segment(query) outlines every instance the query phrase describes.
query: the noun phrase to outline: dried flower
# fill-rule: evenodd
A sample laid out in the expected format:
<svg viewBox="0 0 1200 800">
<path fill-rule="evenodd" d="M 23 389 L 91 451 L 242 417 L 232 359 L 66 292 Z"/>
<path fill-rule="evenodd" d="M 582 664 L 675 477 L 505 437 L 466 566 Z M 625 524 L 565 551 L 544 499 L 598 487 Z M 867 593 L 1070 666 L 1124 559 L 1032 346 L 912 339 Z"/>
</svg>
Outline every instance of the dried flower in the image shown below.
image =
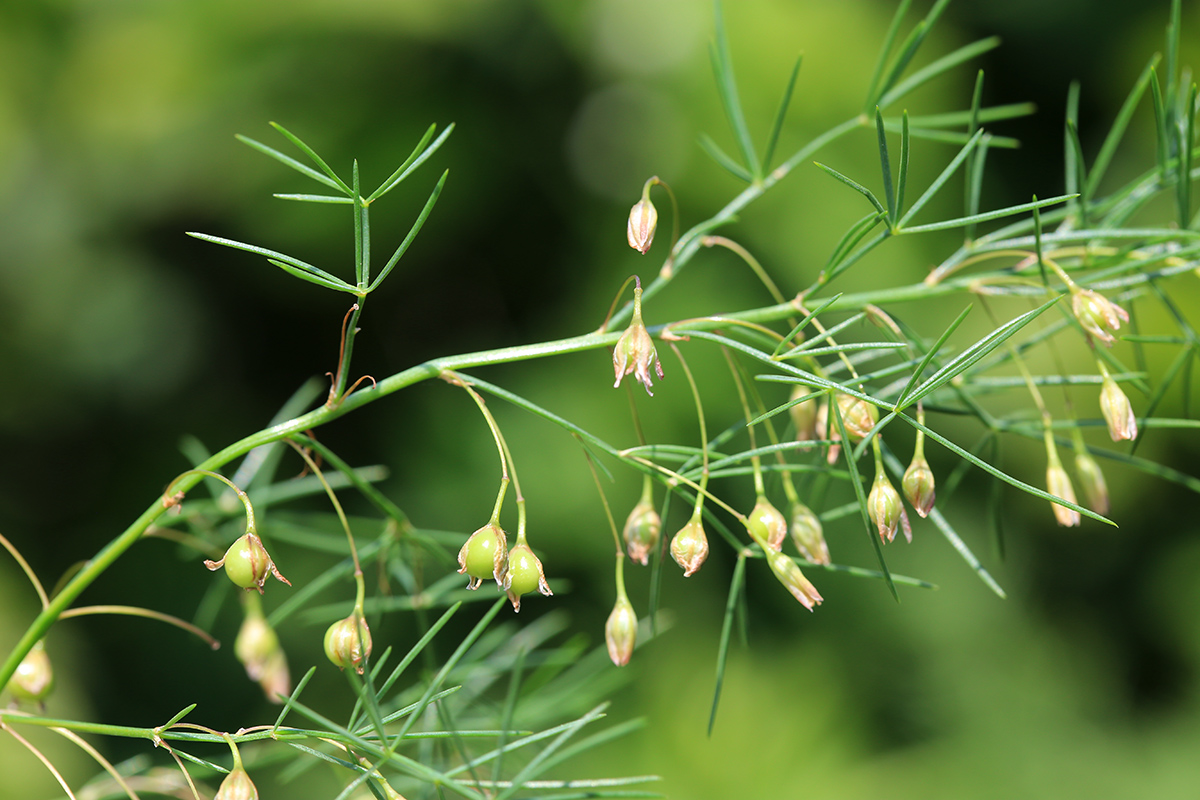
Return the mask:
<svg viewBox="0 0 1200 800">
<path fill-rule="evenodd" d="M 877 472 L 867 500 L 868 515 L 872 523 L 876 524 L 881 540 L 885 543 L 891 542 L 894 538 L 897 528 L 901 527 L 908 542 L 912 540 L 911 528 L 900 497 L 881 467 Z"/>
<path fill-rule="evenodd" d="M 498 586 L 502 586 L 504 578 L 507 550 L 507 541 L 505 532 L 494 521 L 475 531 L 462 546 L 458 555 L 459 573 L 466 573 L 469 578 L 468 589 L 477 589 L 484 579 L 494 578 Z"/>
<path fill-rule="evenodd" d="M 817 590 L 805 577 L 793 559 L 779 552 L 767 552 L 768 563 L 776 577 L 795 598 L 811 612 L 816 605 L 822 604 L 823 599 Z"/>
<path fill-rule="evenodd" d="M 769 502 L 764 495 L 759 495 L 755 506 L 747 518 L 747 528 L 752 537 L 757 542 L 765 549 L 780 551 L 788 532 L 788 524 L 782 513 Z"/>
<path fill-rule="evenodd" d="M 931 468 L 923 456 L 915 455 L 902 478 L 902 486 L 905 496 L 922 518 L 926 517 L 933 506 L 935 501 L 935 481 Z"/>
<path fill-rule="evenodd" d="M 540 561 L 519 537 L 518 544 L 509 552 L 507 569 L 504 579 L 503 586 L 516 612 L 520 610 L 521 596 L 537 589 L 545 596 L 552 595 Z"/>
<path fill-rule="evenodd" d="M 1110 506 L 1108 489 L 1102 472 L 1096 461 L 1087 451 L 1083 450 L 1076 453 L 1075 460 L 1076 471 L 1088 501 L 1087 505 L 1098 514 L 1107 514 Z"/>
<path fill-rule="evenodd" d="M 1138 431 L 1137 420 L 1133 412 L 1131 404 L 1128 398 L 1115 381 L 1109 375 L 1105 374 L 1100 397 L 1100 408 L 1107 423 L 1110 436 L 1113 441 L 1137 439 Z"/>
<path fill-rule="evenodd" d="M 333 624 L 328 628 L 324 638 L 324 650 L 331 662 L 342 669 L 348 666 L 353 666 L 358 674 L 363 674 L 365 662 L 370 656 L 372 649 L 372 639 L 368 625 L 361 612 L 357 610 L 351 615 Z"/>
<path fill-rule="evenodd" d="M 630 558 L 645 566 L 648 562 L 650 554 L 658 543 L 661 531 L 661 518 L 650 501 L 644 497 L 635 506 L 626 520 L 623 531 L 623 537 Z"/>
<path fill-rule="evenodd" d="M 660 379 L 665 376 L 653 342 L 643 321 L 641 311 L 641 292 L 640 279 L 635 279 L 634 310 L 629 326 L 616 343 L 613 353 L 613 361 L 616 378 L 614 388 L 619 386 L 623 377 L 634 372 L 636 379 L 643 384 L 648 394 L 652 396 L 651 367 Z"/>
<path fill-rule="evenodd" d="M 807 560 L 813 563 L 827 565 L 831 563 L 828 547 L 824 538 L 821 522 L 814 512 L 806 505 L 798 501 L 790 507 L 790 533 L 799 553 Z"/>
<path fill-rule="evenodd" d="M 1092 290 L 1076 289 L 1072 293 L 1072 312 L 1083 328 L 1090 334 L 1098 338 L 1108 346 L 1112 345 L 1114 338 L 1110 332 L 1118 330 L 1122 321 L 1128 322 L 1129 318 L 1128 313 L 1118 305 L 1109 300 L 1103 295 Z"/>
<path fill-rule="evenodd" d="M 648 183 L 641 200 L 632 207 L 629 215 L 627 227 L 627 238 L 630 246 L 644 255 L 650 249 L 656 229 L 658 215 L 655 207 L 648 197 Z"/>
<path fill-rule="evenodd" d="M 290 582 L 278 571 L 260 539 L 254 532 L 247 532 L 230 546 L 220 561 L 205 560 L 205 565 L 211 572 L 223 566 L 230 580 L 238 586 L 248 590 L 255 587 L 261 595 L 266 579 L 269 574 L 290 586 Z"/>
<path fill-rule="evenodd" d="M 684 569 L 684 576 L 688 577 L 695 573 L 702 565 L 708 556 L 709 548 L 708 543 L 699 514 L 694 514 L 687 524 L 680 529 L 673 537 L 670 547 L 671 555 L 680 567 Z"/>
<path fill-rule="evenodd" d="M 616 666 L 624 666 L 628 664 L 636 642 L 638 620 L 637 615 L 627 597 L 622 590 L 618 595 L 615 605 L 606 622 L 605 635 L 608 652 L 611 659 Z"/>
</svg>

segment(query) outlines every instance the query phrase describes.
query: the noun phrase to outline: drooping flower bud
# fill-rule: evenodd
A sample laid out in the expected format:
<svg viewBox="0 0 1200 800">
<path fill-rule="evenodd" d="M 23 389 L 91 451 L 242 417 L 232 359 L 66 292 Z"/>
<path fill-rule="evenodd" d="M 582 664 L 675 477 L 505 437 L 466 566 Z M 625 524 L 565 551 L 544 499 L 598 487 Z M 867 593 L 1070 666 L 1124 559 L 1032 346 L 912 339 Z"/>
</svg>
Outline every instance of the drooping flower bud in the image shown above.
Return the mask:
<svg viewBox="0 0 1200 800">
<path fill-rule="evenodd" d="M 1047 476 L 1047 491 L 1051 494 L 1073 503 L 1077 501 L 1072 484 L 1055 451 L 1051 451 L 1048 459 Z M 1059 526 L 1078 526 L 1081 520 L 1079 512 L 1056 503 L 1052 503 L 1052 509 Z"/>
<path fill-rule="evenodd" d="M 814 586 L 804 576 L 796 563 L 789 557 L 779 552 L 768 551 L 767 557 L 770 568 L 776 577 L 791 594 L 811 612 L 815 606 L 822 603 L 823 599 Z"/>
<path fill-rule="evenodd" d="M 516 612 L 520 610 L 521 596 L 537 590 L 546 596 L 552 595 L 543 571 L 542 564 L 527 545 L 519 542 L 509 553 L 507 568 L 503 586 Z"/>
<path fill-rule="evenodd" d="M 636 642 L 638 621 L 636 613 L 625 594 L 620 592 L 604 628 L 607 647 L 610 658 L 616 666 L 624 666 L 628 664 Z"/>
<path fill-rule="evenodd" d="M 615 378 L 614 388 L 619 387 L 622 378 L 633 372 L 637 380 L 643 384 L 648 394 L 653 397 L 651 368 L 661 380 L 665 376 L 653 342 L 643 321 L 641 311 L 641 292 L 640 279 L 635 279 L 634 310 L 629 326 L 619 339 L 614 348 L 613 359 Z"/>
<path fill-rule="evenodd" d="M 363 674 L 365 662 L 370 656 L 372 649 L 372 639 L 366 619 L 356 610 L 349 616 L 332 624 L 327 630 L 324 639 L 324 647 L 325 653 L 332 663 L 342 669 L 352 666 L 358 674 Z"/>
<path fill-rule="evenodd" d="M 236 656 L 243 665 L 249 678 L 259 683 L 269 701 L 279 703 L 278 694 L 289 695 L 291 687 L 287 661 L 277 636 L 262 614 L 260 605 L 248 605 L 246 615 L 237 635 L 234 650 Z"/>
<path fill-rule="evenodd" d="M 1090 334 L 1096 337 L 1110 347 L 1115 339 L 1110 332 L 1118 330 L 1122 321 L 1128 322 L 1129 318 L 1128 313 L 1118 305 L 1109 300 L 1103 295 L 1092 290 L 1076 289 L 1072 293 L 1072 312 L 1083 328 Z"/>
<path fill-rule="evenodd" d="M 256 589 L 262 594 L 266 578 L 271 575 L 290 586 L 290 582 L 278 571 L 259 537 L 254 532 L 248 532 L 234 542 L 229 548 L 220 561 L 205 560 L 204 564 L 211 572 L 223 566 L 227 575 L 235 585 L 248 590 L 252 588 Z"/>
<path fill-rule="evenodd" d="M 1104 515 L 1109 511 L 1109 494 L 1103 474 L 1095 459 L 1085 451 L 1077 452 L 1075 459 L 1075 464 L 1078 476 L 1086 496 L 1088 507 L 1097 513 Z"/>
<path fill-rule="evenodd" d="M 797 441 L 810 441 L 820 438 L 824 438 L 823 434 L 818 437 L 817 430 L 819 407 L 818 399 L 814 397 L 795 404 L 788 409 L 796 431 L 795 437 Z M 808 387 L 797 384 L 791 395 L 790 400 L 794 401 L 811 393 Z"/>
<path fill-rule="evenodd" d="M 6 687 L 16 699 L 32 702 L 42 702 L 54 688 L 54 675 L 50 660 L 45 650 L 43 640 L 38 640 L 17 667 Z"/>
<path fill-rule="evenodd" d="M 493 577 L 499 587 L 503 585 L 507 553 L 507 540 L 505 532 L 496 524 L 490 523 L 475 531 L 462 546 L 458 555 L 459 573 L 466 573 L 469 578 L 468 589 L 477 589 L 484 580 Z"/>
<path fill-rule="evenodd" d="M 1105 374 L 1100 399 L 1100 407 L 1107 424 L 1110 436 L 1113 441 L 1137 439 L 1138 431 L 1137 420 L 1133 412 L 1131 404 L 1127 396 L 1110 376 Z"/>
<path fill-rule="evenodd" d="M 882 470 L 878 469 L 872 487 L 867 499 L 868 517 L 876 525 L 881 539 L 885 544 L 891 542 L 894 538 L 897 528 L 901 527 L 908 542 L 912 540 L 911 528 L 900 497 Z"/>
<path fill-rule="evenodd" d="M 637 561 L 644 566 L 648 564 L 649 556 L 658 543 L 661 531 L 661 518 L 651 502 L 643 499 L 635 505 L 624 525 L 623 536 L 629 556 L 633 560 Z"/>
<path fill-rule="evenodd" d="M 837 394 L 837 401 L 847 435 L 851 441 L 858 441 L 866 437 L 877 421 L 877 412 L 875 406 L 870 403 L 847 394 Z"/>
<path fill-rule="evenodd" d="M 629 215 L 627 227 L 627 238 L 630 246 L 644 255 L 650 249 L 656 229 L 658 216 L 657 211 L 647 194 L 644 194 L 641 200 L 632 207 Z"/>
<path fill-rule="evenodd" d="M 222 782 L 213 800 L 258 800 L 257 788 L 251 780 L 242 763 L 241 758 L 236 746 L 227 734 L 226 739 L 234 755 L 234 767 L 226 776 Z"/>
<path fill-rule="evenodd" d="M 703 527 L 700 516 L 696 514 L 673 536 L 670 547 L 671 555 L 678 565 L 684 569 L 684 576 L 689 577 L 699 569 L 707 558 L 709 550 L 708 542 Z"/>
<path fill-rule="evenodd" d="M 788 524 L 782 513 L 769 502 L 764 495 L 759 495 L 755 506 L 747 518 L 747 528 L 753 539 L 763 548 L 779 552 L 788 532 Z"/>
<path fill-rule="evenodd" d="M 806 505 L 798 501 L 790 507 L 790 531 L 792 539 L 800 554 L 807 560 L 813 563 L 827 565 L 831 563 L 828 547 L 824 537 L 822 524 L 814 512 Z"/>
<path fill-rule="evenodd" d="M 935 501 L 935 480 L 931 469 L 924 457 L 915 455 L 902 478 L 902 486 L 905 496 L 918 514 L 923 518 L 927 516 Z"/>
</svg>

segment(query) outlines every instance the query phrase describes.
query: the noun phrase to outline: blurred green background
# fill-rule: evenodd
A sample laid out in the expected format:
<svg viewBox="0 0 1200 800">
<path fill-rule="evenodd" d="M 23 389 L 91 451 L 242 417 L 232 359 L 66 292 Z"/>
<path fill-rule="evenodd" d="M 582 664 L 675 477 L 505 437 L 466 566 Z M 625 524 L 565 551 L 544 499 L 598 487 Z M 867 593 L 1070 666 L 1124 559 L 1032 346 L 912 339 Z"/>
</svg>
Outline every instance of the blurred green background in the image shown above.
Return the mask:
<svg viewBox="0 0 1200 800">
<path fill-rule="evenodd" d="M 656 271 L 662 251 L 641 258 L 624 244 L 624 219 L 645 178 L 657 173 L 677 191 L 685 227 L 713 213 L 741 188 L 694 144 L 703 131 L 732 151 L 706 60 L 713 10 L 704 0 L 400 0 L 256 2 L 4 1 L 0 18 L 0 525 L 47 583 L 123 529 L 187 464 L 176 445 L 188 433 L 214 450 L 262 426 L 300 383 L 333 368 L 345 298 L 290 279 L 258 258 L 184 237 L 192 229 L 281 249 L 343 275 L 352 270 L 349 217 L 339 208 L 291 205 L 269 194 L 313 190 L 304 180 L 233 140 L 235 132 L 287 149 L 266 121 L 284 123 L 346 174 L 357 157 L 368 185 L 386 178 L 430 122 L 458 124 L 449 144 L 372 215 L 376 248 L 391 250 L 444 167 L 451 173 L 438 208 L 386 287 L 366 306 L 355 369 L 381 377 L 436 355 L 556 338 L 594 329 L 626 276 Z M 571 774 L 661 773 L 668 797 L 1184 798 L 1200 784 L 1200 601 L 1194 580 L 1200 565 L 1194 494 L 1114 468 L 1109 478 L 1119 528 L 1057 529 L 1045 504 L 1006 494 L 1007 557 L 992 552 L 979 490 L 968 482 L 944 509 L 1010 594 L 1004 602 L 988 592 L 929 525 L 917 523 L 915 544 L 888 550 L 893 569 L 938 583 L 938 591 L 904 590 L 897 605 L 879 583 L 816 573 L 826 604 L 809 616 L 751 563 L 749 648 L 734 650 L 714 736 L 706 737 L 717 641 L 732 559 L 720 545 L 703 572 L 686 582 L 670 569 L 663 584 L 674 627 L 636 654 L 612 716 L 647 716 L 646 729 L 577 763 Z M 1160 47 L 1169 4 L 960 0 L 951 4 L 917 64 L 981 36 L 1001 34 L 1005 46 L 909 99 L 914 113 L 967 107 L 976 66 L 986 69 L 985 103 L 1037 102 L 1038 115 L 995 128 L 1024 142 L 1021 151 L 992 151 L 985 208 L 1061 193 L 1062 116 L 1068 82 L 1082 81 L 1081 132 L 1090 156 L 1145 60 Z M 61 682 L 47 713 L 137 725 L 159 724 L 191 701 L 208 724 L 233 728 L 273 716 L 226 647 L 217 653 L 146 621 L 96 618 L 62 623 L 48 642 Z M 796 54 L 806 56 L 780 151 L 786 154 L 857 111 L 894 4 L 869 0 L 740 0 L 725 8 L 739 86 L 754 135 L 762 140 Z M 465 398 L 436 382 L 403 392 L 322 430 L 322 439 L 352 463 L 388 466 L 386 490 L 422 527 L 472 531 L 492 508 L 496 462 L 486 430 Z M 612 602 L 610 540 L 583 460 L 568 435 L 494 402 L 523 474 L 533 537 L 550 575 L 572 590 L 526 603 L 523 619 L 563 605 L 596 642 Z M 806 165 L 729 227 L 790 294 L 809 284 L 846 227 L 865 211 L 860 198 Z M 611 368 L 602 352 L 490 370 L 483 375 L 618 443 L 633 443 L 624 393 L 608 391 Z M 81 601 L 142 604 L 189 618 L 211 576 L 160 542 L 137 547 Z M 748 307 L 768 300 L 733 258 L 711 253 L 646 309 L 648 321 Z M 913 282 L 957 245 L 953 235 L 895 242 L 845 279 L 854 290 Z M 651 403 L 640 403 L 651 440 L 692 442 L 696 421 L 676 362 Z M 58 789 L 24 751 L 0 739 L 0 797 L 52 797 Z M 7 651 L 36 607 L 14 564 L 0 558 L 0 650 Z M 860 131 L 819 154 L 819 159 L 876 187 L 873 134 Z M 721 429 L 741 413 L 716 360 L 695 347 L 711 425 Z M 834 560 L 870 566 L 873 558 L 855 519 L 828 526 Z M 1112 179 L 1136 175 L 1154 158 L 1146 103 Z M 1151 434 L 1139 453 L 1191 471 L 1195 440 Z M 296 674 L 320 660 L 318 628 L 281 631 Z M 959 298 L 930 310 L 891 309 L 933 336 L 966 304 Z M 914 148 L 913 180 L 930 180 L 955 151 L 923 141 Z M 1040 484 L 1041 455 L 1015 443 L 1007 468 Z M 639 481 L 621 472 L 610 494 L 619 515 L 636 500 Z M 45 740 L 74 783 L 93 772 L 89 763 Z M 1183 63 L 1196 51 L 1196 3 L 1186 3 Z M 114 758 L 145 752 L 140 743 L 104 742 Z M 634 570 L 634 605 L 645 610 L 645 571 Z M 227 614 L 216 635 L 231 642 L 237 619 Z M 956 214 L 956 187 L 932 213 Z M 1177 392 L 1159 413 L 1182 416 Z M 748 487 L 726 489 L 748 506 Z M 930 452 L 942 475 L 953 462 Z M 303 796 L 296 786 L 263 797 Z"/>
</svg>

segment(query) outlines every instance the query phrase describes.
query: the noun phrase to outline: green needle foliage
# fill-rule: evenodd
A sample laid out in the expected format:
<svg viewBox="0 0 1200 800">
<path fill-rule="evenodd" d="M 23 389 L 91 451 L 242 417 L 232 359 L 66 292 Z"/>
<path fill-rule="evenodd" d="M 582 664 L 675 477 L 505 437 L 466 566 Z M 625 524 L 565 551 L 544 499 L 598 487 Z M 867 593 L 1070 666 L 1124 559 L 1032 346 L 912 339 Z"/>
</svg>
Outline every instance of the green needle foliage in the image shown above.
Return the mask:
<svg viewBox="0 0 1200 800">
<path fill-rule="evenodd" d="M 1064 525 L 1114 524 L 1129 511 L 1097 502 L 1095 473 L 1077 472 L 1081 503 L 1064 465 L 1089 456 L 1200 491 L 1199 480 L 1134 453 L 1147 435 L 1199 427 L 1195 420 L 1152 416 L 1174 386 L 1186 395 L 1200 342 L 1176 286 L 1195 276 L 1200 245 L 1191 206 L 1197 90 L 1177 65 L 1181 4 L 1173 1 L 1162 84 L 1156 57 L 1147 62 L 1090 164 L 1077 115 L 1080 87 L 1072 87 L 1064 129 L 1064 195 L 987 210 L 981 200 L 988 150 L 1017 144 L 986 127 L 1031 112 L 1028 104 L 982 106 L 982 72 L 965 107 L 912 117 L 896 104 L 924 84 L 997 46 L 989 37 L 912 68 L 948 0 L 940 0 L 905 33 L 910 0 L 902 0 L 885 38 L 860 114 L 824 132 L 776 165 L 776 149 L 796 96 L 797 58 L 760 154 L 741 103 L 718 2 L 710 60 L 738 159 L 705 135 L 701 147 L 747 185 L 724 206 L 664 246 L 660 271 L 598 329 L 545 342 L 436 358 L 378 380 L 353 381 L 354 338 L 366 298 L 390 276 L 434 210 L 448 173 L 417 191 L 426 202 L 381 267 L 372 262 L 370 207 L 434 157 L 454 129 L 430 127 L 389 177 L 368 193 L 356 162 L 342 175 L 297 135 L 272 122 L 297 157 L 240 135 L 243 143 L 320 185 L 321 193 L 275 195 L 296 202 L 351 207 L 353 276 L 257 245 L 197 232 L 198 239 L 261 256 L 289 275 L 354 298 L 343 322 L 339 362 L 323 404 L 320 383 L 304 384 L 264 429 L 212 453 L 192 439 L 182 448 L 192 463 L 139 518 L 48 594 L 13 542 L 3 539 L 42 599 L 42 609 L 0 665 L 0 683 L 27 706 L 0 711 L 3 727 L 41 726 L 67 734 L 143 739 L 169 754 L 192 786 L 273 767 L 284 784 L 331 764 L 337 797 L 658 797 L 653 777 L 570 778 L 570 758 L 633 730 L 638 722 L 605 723 L 604 697 L 622 682 L 602 647 L 581 644 L 566 617 L 553 611 L 519 626 L 507 602 L 568 589 L 556 579 L 554 552 L 535 556 L 525 536 L 538 541 L 507 440 L 482 395 L 506 402 L 573 436 L 612 481 L 645 481 L 649 500 L 637 524 L 654 519 L 651 592 L 640 630 L 622 632 L 624 647 L 664 632 L 658 588 L 671 556 L 691 574 L 716 547 L 736 559 L 724 606 L 709 727 L 714 727 L 735 627 L 745 630 L 747 584 L 773 580 L 811 611 L 822 602 L 818 584 L 834 573 L 883 583 L 897 602 L 906 590 L 934 588 L 929 580 L 892 573 L 887 557 L 913 511 L 917 548 L 934 530 L 996 596 L 1006 594 L 975 550 L 988 539 L 1002 555 L 1001 502 L 1023 494 Z M 38 711 L 41 642 L 99 576 L 150 534 L 170 537 L 200 557 L 238 559 L 240 541 L 258 542 L 246 568 L 256 579 L 303 550 L 325 565 L 290 590 L 272 585 L 269 613 L 248 593 L 236 656 L 281 709 L 274 721 L 248 719 L 234 732 L 199 724 L 195 703 L 154 728 L 50 718 Z M 425 527 L 377 488 L 385 467 L 353 465 L 318 439 L 316 428 L 432 377 L 472 396 L 496 444 L 502 475 L 492 520 L 472 536 Z M 817 162 L 817 168 L 866 199 L 869 213 L 852 220 L 813 283 L 788 300 L 745 247 L 715 234 L 827 144 L 855 132 L 874 138 L 881 182 Z M 485 368 L 614 347 L 617 382 L 631 372 L 651 390 L 650 369 L 686 374 L 695 395 L 699 436 L 668 442 L 634 416 L 638 439 L 611 443 L 577 421 L 475 374 Z M 688 286 L 685 272 L 716 243 L 740 255 L 774 296 L 773 304 L 660 320 L 653 299 L 669 285 Z M 295 624 L 331 626 L 325 649 L 348 679 L 336 713 L 305 691 L 322 662 L 293 685 L 275 629 Z M 962 229 L 965 235 L 918 285 L 883 287 L 869 257 L 899 237 Z M 1154 163 L 1125 185 L 1109 186 L 1108 169 L 1149 88 L 1158 147 Z M 703 399 L 730 383 L 692 375 L 687 359 L 705 351 L 721 352 L 729 363 L 745 419 L 706 420 Z M 957 511 L 950 499 L 972 471 L 990 485 L 988 521 Z M 234 595 L 216 575 L 195 621 L 208 628 Z M 924 142 L 952 143 L 958 148 L 927 185 L 914 185 L 931 156 Z M 929 219 L 935 196 L 962 180 L 963 214 Z M 862 526 L 875 563 L 843 563 L 848 531 Z M 416 643 L 378 636 L 393 615 L 416 627 Z M 1009 441 L 1044 446 L 1045 458 L 1000 459 Z M 516 541 L 509 546 L 500 516 L 511 487 L 517 508 Z M 907 303 L 937 304 L 953 322 L 931 327 Z M 95 785 L 98 794 L 135 795 L 107 770 Z M 1166 371 L 1152 375 L 1145 354 L 1159 347 L 1174 352 Z M 1156 313 L 1173 328 L 1129 335 L 1135 322 Z M 338 494 L 360 496 L 373 515 L 346 515 Z M 621 535 L 613 522 L 620 598 L 625 601 L 623 558 Z M 288 507 L 305 498 L 329 502 L 332 514 Z M 692 512 L 684 529 L 664 527 L 674 509 Z M 501 595 L 471 590 L 495 578 Z M 651 237 L 657 216 L 638 203 Z M 759 505 L 746 503 L 749 478 Z"/>
</svg>

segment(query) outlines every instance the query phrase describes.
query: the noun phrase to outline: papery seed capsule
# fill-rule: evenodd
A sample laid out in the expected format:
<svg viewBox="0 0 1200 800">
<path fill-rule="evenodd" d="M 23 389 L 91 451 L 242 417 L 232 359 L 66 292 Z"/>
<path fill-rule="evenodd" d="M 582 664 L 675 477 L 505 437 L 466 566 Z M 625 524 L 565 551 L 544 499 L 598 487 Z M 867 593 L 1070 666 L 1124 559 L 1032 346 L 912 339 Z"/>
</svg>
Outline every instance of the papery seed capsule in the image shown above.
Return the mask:
<svg viewBox="0 0 1200 800">
<path fill-rule="evenodd" d="M 483 580 L 493 577 L 499 587 L 503 584 L 507 553 L 507 541 L 505 532 L 497 524 L 489 523 L 474 532 L 463 545 L 458 555 L 459 573 L 466 573 L 469 578 L 468 589 L 477 589 Z"/>
<path fill-rule="evenodd" d="M 638 620 L 637 615 L 627 597 L 623 594 L 618 597 L 606 623 L 605 630 L 606 645 L 611 659 L 616 666 L 624 666 L 628 664 L 636 642 Z"/>
<path fill-rule="evenodd" d="M 670 549 L 672 557 L 680 567 L 684 569 L 684 576 L 688 577 L 695 573 L 702 565 L 708 556 L 709 548 L 707 538 L 699 515 L 694 515 L 674 536 L 671 542 Z"/>
<path fill-rule="evenodd" d="M 643 500 L 636 504 L 628 517 L 623 530 L 623 537 L 630 558 L 638 562 L 644 566 L 648 564 L 649 556 L 658 543 L 661 531 L 661 519 L 651 502 Z"/>
<path fill-rule="evenodd" d="M 364 617 L 356 611 L 346 618 L 334 623 L 328 628 L 324 638 L 324 650 L 331 662 L 342 669 L 348 666 L 353 666 L 359 675 L 364 672 L 364 663 L 370 656 L 372 649 L 372 640 L 369 628 Z"/>
<path fill-rule="evenodd" d="M 510 550 L 503 587 L 514 607 L 514 611 L 520 612 L 521 596 L 537 590 L 546 596 L 552 595 L 543 571 L 542 564 L 527 545 L 519 543 Z"/>
<path fill-rule="evenodd" d="M 38 640 L 20 663 L 6 687 L 16 699 L 32 702 L 41 702 L 50 694 L 54 686 L 54 675 L 50 660 L 45 650 L 43 640 Z"/>
<path fill-rule="evenodd" d="M 823 528 L 819 519 L 809 507 L 798 501 L 790 507 L 790 533 L 799 553 L 807 560 L 814 563 L 827 565 L 831 563 L 828 547 L 823 534 Z"/>
<path fill-rule="evenodd" d="M 764 496 L 759 495 L 755 506 L 747 518 L 747 528 L 752 537 L 765 549 L 780 551 L 788 532 L 788 524 L 782 513 L 776 508 Z"/>
</svg>

